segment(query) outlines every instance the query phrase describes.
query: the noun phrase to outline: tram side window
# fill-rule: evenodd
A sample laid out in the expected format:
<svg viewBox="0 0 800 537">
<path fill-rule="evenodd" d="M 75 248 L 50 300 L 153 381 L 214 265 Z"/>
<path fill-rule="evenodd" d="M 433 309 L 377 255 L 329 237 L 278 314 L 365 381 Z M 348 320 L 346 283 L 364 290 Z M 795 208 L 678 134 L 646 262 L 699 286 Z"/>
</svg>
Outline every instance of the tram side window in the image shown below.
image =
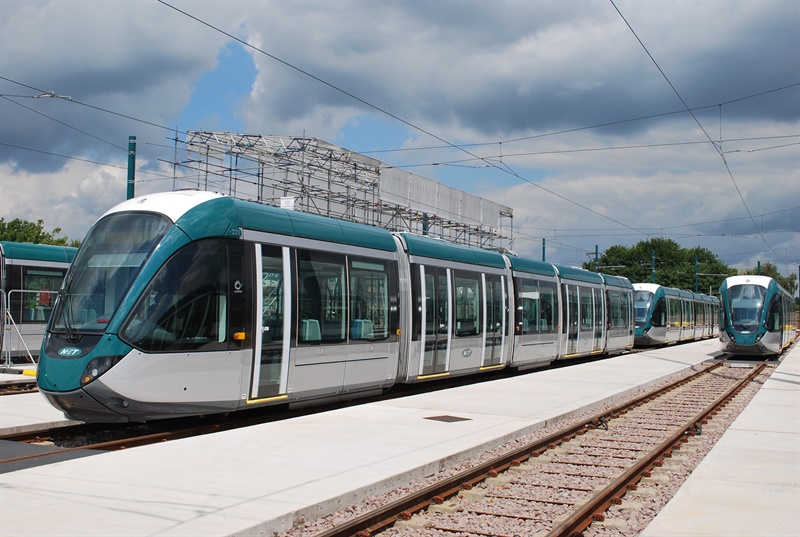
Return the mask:
<svg viewBox="0 0 800 537">
<path fill-rule="evenodd" d="M 380 260 L 351 259 L 349 263 L 350 299 L 350 339 L 355 340 L 380 340 L 389 338 L 392 321 L 390 315 L 390 298 L 394 293 L 394 289 L 390 289 L 388 263 Z"/>
<path fill-rule="evenodd" d="M 580 316 L 581 330 L 592 330 L 594 322 L 593 319 L 594 314 L 593 309 L 593 299 L 592 290 L 584 287 L 579 287 L 580 301 Z"/>
<path fill-rule="evenodd" d="M 669 301 L 670 317 L 670 321 L 674 327 L 680 327 L 681 321 L 681 303 L 679 299 Z"/>
<path fill-rule="evenodd" d="M 278 247 L 262 246 L 262 262 L 261 285 L 263 308 L 261 313 L 262 327 L 262 344 L 279 343 L 283 340 L 284 313 L 284 285 L 283 262 L 281 251 Z"/>
<path fill-rule="evenodd" d="M 628 328 L 629 324 L 629 317 L 630 299 L 628 294 L 619 291 L 611 290 L 608 293 L 608 300 L 610 307 L 610 327 L 618 329 L 621 328 Z"/>
<path fill-rule="evenodd" d="M 465 271 L 455 271 L 455 327 L 457 336 L 468 336 L 477 335 L 482 332 L 482 306 L 483 302 L 481 290 L 481 283 L 479 274 Z"/>
<path fill-rule="evenodd" d="M 518 279 L 516 287 L 519 291 L 517 298 L 517 325 L 522 334 L 537 333 L 539 328 L 540 308 L 540 300 L 538 281 Z"/>
<path fill-rule="evenodd" d="M 556 294 L 556 285 L 551 282 L 519 279 L 516 287 L 520 289 L 517 299 L 517 324 L 520 328 L 522 334 L 548 333 L 556 330 L 557 301 Z"/>
<path fill-rule="evenodd" d="M 541 332 L 555 332 L 557 329 L 557 322 L 556 318 L 558 305 L 556 284 L 551 282 L 547 282 L 539 281 L 540 312 L 539 326 Z"/>
<path fill-rule="evenodd" d="M 487 335 L 497 334 L 501 333 L 504 322 L 504 293 L 503 278 L 497 275 L 487 275 L 485 280 L 486 286 L 486 317 Z"/>
<path fill-rule="evenodd" d="M 651 324 L 655 327 L 665 327 L 667 323 L 666 316 L 666 299 L 662 297 L 658 299 L 658 300 L 654 308 L 651 320 Z"/>
<path fill-rule="evenodd" d="M 766 330 L 772 332 L 777 332 L 781 331 L 782 325 L 783 308 L 781 298 L 779 295 L 775 295 L 772 299 L 766 321 Z"/>
<path fill-rule="evenodd" d="M 8 272 L 7 278 L 9 283 L 7 291 L 9 303 L 9 310 L 15 323 L 42 323 L 48 321 L 59 289 L 66 273 L 66 269 L 9 265 L 7 268 Z"/>
<path fill-rule="evenodd" d="M 228 259 L 227 246 L 224 240 L 213 239 L 191 243 L 177 253 L 160 269 L 147 288 L 120 332 L 122 339 L 134 347 L 148 351 L 227 350 L 228 302 Z"/>
<path fill-rule="evenodd" d="M 302 343 L 329 343 L 344 342 L 346 338 L 347 304 L 346 297 L 345 257 L 341 255 L 307 250 L 297 250 L 298 289 L 298 341 Z"/>
</svg>

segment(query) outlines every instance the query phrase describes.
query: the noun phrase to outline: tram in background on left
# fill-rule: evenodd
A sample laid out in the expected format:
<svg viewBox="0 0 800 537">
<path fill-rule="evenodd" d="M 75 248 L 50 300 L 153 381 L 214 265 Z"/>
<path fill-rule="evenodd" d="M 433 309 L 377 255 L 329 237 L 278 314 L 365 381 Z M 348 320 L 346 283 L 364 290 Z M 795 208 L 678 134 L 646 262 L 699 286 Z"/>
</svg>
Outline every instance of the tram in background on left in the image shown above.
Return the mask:
<svg viewBox="0 0 800 537">
<path fill-rule="evenodd" d="M 771 277 L 755 275 L 730 276 L 720 286 L 721 308 L 719 319 L 721 351 L 736 355 L 753 355 L 760 356 L 780 354 L 796 338 L 797 315 L 793 297 Z"/>
<path fill-rule="evenodd" d="M 138 421 L 229 412 L 266 405 L 299 404 L 378 393 L 398 383 L 420 383 L 451 376 L 475 375 L 504 368 L 526 369 L 541 368 L 557 360 L 622 353 L 633 347 L 633 287 L 627 279 L 447 242 L 443 240 L 273 207 L 203 191 L 178 191 L 130 199 L 109 210 L 89 231 L 68 273 L 43 343 L 37 381 L 41 393 L 70 419 L 99 422 Z"/>
<path fill-rule="evenodd" d="M 38 359 L 39 352 L 47 323 L 66 272 L 77 251 L 76 248 L 49 245 L 0 241 L 0 314 L 2 318 L 0 324 L 0 364 L 6 367 L 21 363 L 29 363 Z"/>
</svg>

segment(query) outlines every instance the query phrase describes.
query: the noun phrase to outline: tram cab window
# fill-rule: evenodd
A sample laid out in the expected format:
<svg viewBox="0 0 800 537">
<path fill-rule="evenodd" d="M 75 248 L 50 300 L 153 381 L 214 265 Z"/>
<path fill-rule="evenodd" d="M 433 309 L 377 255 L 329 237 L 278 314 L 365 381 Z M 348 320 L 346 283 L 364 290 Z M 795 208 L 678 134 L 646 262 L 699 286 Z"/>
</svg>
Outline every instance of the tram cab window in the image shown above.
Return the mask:
<svg viewBox="0 0 800 537">
<path fill-rule="evenodd" d="M 166 217 L 152 214 L 141 214 L 117 213 L 103 218 L 91 229 L 70 268 L 64 287 L 64 294 L 53 313 L 50 330 L 57 333 L 74 332 L 84 334 L 104 332 L 136 277 L 172 224 Z"/>
<path fill-rule="evenodd" d="M 227 350 L 228 304 L 228 259 L 227 246 L 225 240 L 215 239 L 192 243 L 182 249 L 163 265 L 144 292 L 121 331 L 121 338 L 134 347 L 147 351 Z"/>
<path fill-rule="evenodd" d="M 635 312 L 635 320 L 638 326 L 643 326 L 647 320 L 647 315 L 653 300 L 654 296 L 653 292 L 642 290 L 636 290 L 633 297 Z"/>
<path fill-rule="evenodd" d="M 757 326 L 764 306 L 765 289 L 759 286 L 750 284 L 733 286 L 729 289 L 731 322 L 736 329 L 743 330 L 752 330 Z"/>
</svg>

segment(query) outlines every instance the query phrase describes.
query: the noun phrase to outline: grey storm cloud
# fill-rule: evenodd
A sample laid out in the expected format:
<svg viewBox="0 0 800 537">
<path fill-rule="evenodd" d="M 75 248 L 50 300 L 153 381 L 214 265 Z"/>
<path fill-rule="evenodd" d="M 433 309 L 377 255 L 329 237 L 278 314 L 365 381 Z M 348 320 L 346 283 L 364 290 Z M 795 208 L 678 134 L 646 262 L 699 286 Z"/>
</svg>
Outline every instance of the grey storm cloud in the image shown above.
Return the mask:
<svg viewBox="0 0 800 537">
<path fill-rule="evenodd" d="M 795 214 L 775 212 L 800 205 L 798 156 L 800 101 L 800 4 L 791 1 L 659 2 L 616 1 L 536 2 L 493 1 L 381 2 L 89 2 L 0 2 L 0 217 L 34 216 L 45 208 L 34 197 L 6 196 L 23 179 L 59 196 L 95 191 L 124 174 L 127 136 L 139 138 L 139 166 L 148 172 L 169 174 L 169 161 L 186 157 L 172 140 L 188 127 L 226 130 L 235 118 L 247 132 L 269 133 L 275 128 L 337 142 L 345 128 L 372 116 L 404 133 L 403 148 L 482 143 L 473 150 L 503 163 L 495 168 L 482 161 L 443 165 L 469 156 L 452 148 L 381 155 L 396 165 L 440 164 L 411 170 L 516 207 L 520 225 L 545 228 L 608 227 L 608 221 L 580 209 L 580 205 L 620 216 L 634 229 L 666 228 L 691 222 L 728 221 L 694 230 L 699 237 L 756 230 L 746 211 L 788 231 L 776 241 L 785 262 L 800 257 Z M 194 103 L 202 76 L 213 76 L 232 43 L 252 59 L 252 80 L 214 80 L 217 97 Z M 53 224 L 85 228 L 98 214 L 82 203 L 83 218 Z M 249 86 L 233 107 L 223 107 L 235 82 Z M 744 249 L 708 238 L 706 243 L 721 252 Z M 190 104 L 196 107 L 191 125 L 179 124 Z M 537 189 L 532 183 L 543 185 L 572 203 Z M 647 238 L 647 234 L 621 240 L 610 233 L 607 242 Z M 572 245 L 577 253 L 598 239 Z M 50 91 L 73 100 L 36 95 Z M 666 206 L 665 187 L 676 200 Z M 776 251 L 763 243 L 760 248 L 773 257 Z M 370 142 L 381 147 L 380 132 Z"/>
</svg>

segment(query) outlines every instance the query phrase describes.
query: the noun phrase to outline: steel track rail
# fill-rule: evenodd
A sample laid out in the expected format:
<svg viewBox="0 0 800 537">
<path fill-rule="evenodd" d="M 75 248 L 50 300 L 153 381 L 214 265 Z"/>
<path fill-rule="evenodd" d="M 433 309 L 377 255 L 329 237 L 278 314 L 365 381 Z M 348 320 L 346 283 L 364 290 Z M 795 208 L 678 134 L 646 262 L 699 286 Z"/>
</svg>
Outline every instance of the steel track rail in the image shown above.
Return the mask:
<svg viewBox="0 0 800 537">
<path fill-rule="evenodd" d="M 598 492 L 569 517 L 548 532 L 547 537 L 581 537 L 584 531 L 592 522 L 604 520 L 603 514 L 610 506 L 620 504 L 622 496 L 629 490 L 635 490 L 637 484 L 643 477 L 647 477 L 653 468 L 661 466 L 665 457 L 671 457 L 673 451 L 680 449 L 683 442 L 687 441 L 689 436 L 693 436 L 709 418 L 725 405 L 759 375 L 766 366 L 764 362 L 713 402 L 704 410 L 694 416 L 670 437 L 621 475 L 617 480 Z"/>
<path fill-rule="evenodd" d="M 318 533 L 314 537 L 367 537 L 393 524 L 400 519 L 408 519 L 414 513 L 422 510 L 434 503 L 439 504 L 462 490 L 468 490 L 478 483 L 490 477 L 495 477 L 512 466 L 517 466 L 531 457 L 538 457 L 541 453 L 592 429 L 606 426 L 607 418 L 616 417 L 659 396 L 687 383 L 722 366 L 722 362 L 717 362 L 686 377 L 661 388 L 645 394 L 633 400 L 596 414 L 579 425 L 573 426 L 554 433 L 499 457 L 440 481 L 379 508 L 344 522 L 333 528 Z"/>
</svg>

